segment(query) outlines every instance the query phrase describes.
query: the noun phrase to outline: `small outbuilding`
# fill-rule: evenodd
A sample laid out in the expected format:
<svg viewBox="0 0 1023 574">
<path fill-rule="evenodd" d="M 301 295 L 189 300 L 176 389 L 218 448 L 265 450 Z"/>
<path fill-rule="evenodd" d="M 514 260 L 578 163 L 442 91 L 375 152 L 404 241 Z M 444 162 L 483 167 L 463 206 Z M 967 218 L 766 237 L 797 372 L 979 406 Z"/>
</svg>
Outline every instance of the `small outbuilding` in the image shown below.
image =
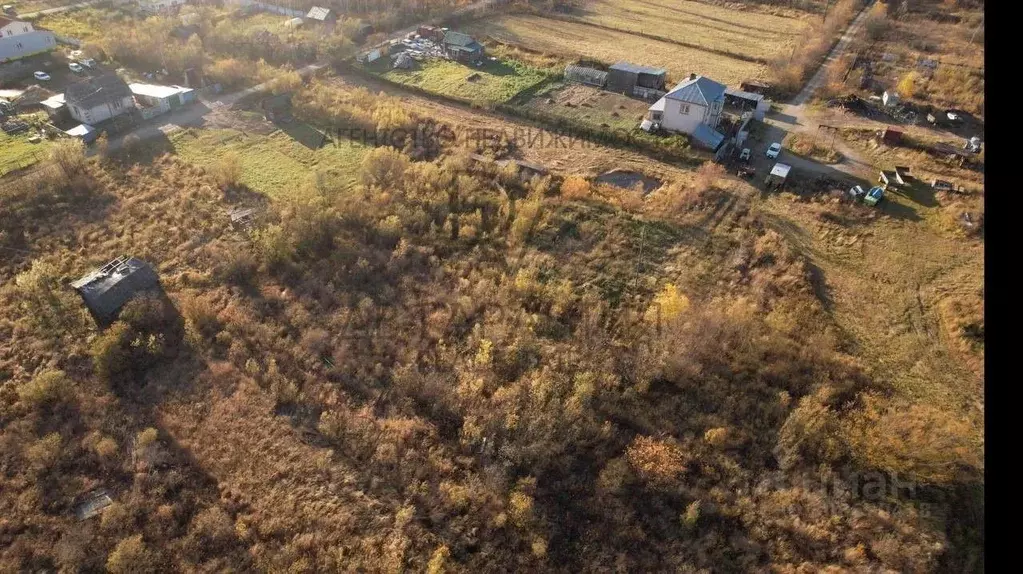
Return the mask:
<svg viewBox="0 0 1023 574">
<path fill-rule="evenodd" d="M 151 266 L 145 262 L 135 257 L 121 256 L 84 276 L 71 284 L 83 299 L 90 313 L 99 325 L 106 326 L 113 322 L 121 308 L 132 298 L 140 293 L 159 289 L 159 278 Z"/>
<path fill-rule="evenodd" d="M 261 101 L 260 106 L 264 113 L 265 119 L 269 121 L 287 121 L 291 116 L 292 104 L 290 92 L 277 95 L 265 98 Z"/>
<path fill-rule="evenodd" d="M 762 121 L 770 107 L 770 102 L 761 94 L 729 88 L 724 91 L 725 102 L 725 106 L 740 112 L 752 112 L 754 118 Z"/>
<path fill-rule="evenodd" d="M 325 25 L 331 27 L 335 25 L 337 21 L 337 15 L 329 8 L 313 6 L 306 15 L 307 20 Z"/>
<path fill-rule="evenodd" d="M 780 163 L 776 163 L 765 180 L 765 185 L 769 188 L 782 188 L 785 184 L 791 170 L 791 165 Z"/>
<path fill-rule="evenodd" d="M 152 84 L 132 83 L 129 87 L 137 103 L 142 109 L 143 117 L 147 119 L 154 116 L 171 111 L 196 100 L 194 90 L 180 86 L 165 86 Z"/>
<path fill-rule="evenodd" d="M 647 90 L 664 91 L 666 79 L 666 70 L 633 64 L 628 62 L 620 61 L 609 67 L 607 86 L 608 90 L 632 96 L 637 88 L 643 88 Z"/>
<path fill-rule="evenodd" d="M 476 64 L 482 61 L 484 54 L 484 47 L 471 36 L 460 32 L 452 31 L 447 31 L 444 36 L 443 45 L 446 54 L 452 59 L 460 62 Z"/>
<path fill-rule="evenodd" d="M 895 92 L 886 90 L 882 96 L 882 102 L 885 107 L 891 107 L 896 105 L 899 103 L 900 99 L 899 95 Z"/>
<path fill-rule="evenodd" d="M 883 143 L 890 146 L 896 146 L 900 144 L 902 140 L 903 132 L 900 131 L 891 127 L 886 127 L 881 133 L 880 138 Z"/>
<path fill-rule="evenodd" d="M 608 72 L 593 68 L 569 64 L 564 71 L 564 77 L 566 81 L 602 88 L 606 87 L 608 76 Z"/>
<path fill-rule="evenodd" d="M 82 142 L 87 144 L 93 142 L 98 138 L 98 134 L 95 128 L 87 124 L 80 124 L 66 131 L 65 134 L 71 137 L 77 138 L 82 140 Z"/>
</svg>

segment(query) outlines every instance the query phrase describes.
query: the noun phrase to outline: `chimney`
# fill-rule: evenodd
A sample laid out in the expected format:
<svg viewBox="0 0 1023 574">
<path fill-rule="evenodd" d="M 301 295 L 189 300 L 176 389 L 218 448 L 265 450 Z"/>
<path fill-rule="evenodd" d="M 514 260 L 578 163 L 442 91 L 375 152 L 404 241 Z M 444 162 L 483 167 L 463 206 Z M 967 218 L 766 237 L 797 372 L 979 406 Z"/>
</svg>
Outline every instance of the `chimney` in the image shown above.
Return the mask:
<svg viewBox="0 0 1023 574">
<path fill-rule="evenodd" d="M 697 74 L 693 73 L 691 73 L 689 77 L 689 80 L 694 80 L 697 78 Z"/>
</svg>

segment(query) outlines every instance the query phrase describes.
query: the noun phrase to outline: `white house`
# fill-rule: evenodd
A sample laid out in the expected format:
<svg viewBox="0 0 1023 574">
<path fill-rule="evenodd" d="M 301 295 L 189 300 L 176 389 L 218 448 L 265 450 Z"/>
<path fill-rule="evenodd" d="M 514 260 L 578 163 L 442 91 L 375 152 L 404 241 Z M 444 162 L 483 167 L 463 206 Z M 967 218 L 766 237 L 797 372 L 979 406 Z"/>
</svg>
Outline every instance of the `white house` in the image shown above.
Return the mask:
<svg viewBox="0 0 1023 574">
<path fill-rule="evenodd" d="M 726 86 L 702 76 L 693 74 L 686 80 L 679 84 L 650 107 L 646 119 L 643 124 L 645 130 L 654 125 L 658 125 L 665 130 L 689 134 L 700 143 L 715 149 L 719 146 L 724 136 L 716 131 L 724 105 Z"/>
<path fill-rule="evenodd" d="M 6 17 L 0 16 L 0 62 L 7 62 L 56 49 L 56 40 L 54 34 L 47 30 L 35 29 L 30 22 L 15 20 Z"/>
<path fill-rule="evenodd" d="M 84 124 L 94 125 L 98 123 L 123 114 L 128 113 L 135 109 L 133 95 L 127 84 L 115 74 L 107 74 L 100 76 L 93 77 L 71 84 L 65 89 L 64 97 L 68 112 L 74 119 Z"/>
</svg>

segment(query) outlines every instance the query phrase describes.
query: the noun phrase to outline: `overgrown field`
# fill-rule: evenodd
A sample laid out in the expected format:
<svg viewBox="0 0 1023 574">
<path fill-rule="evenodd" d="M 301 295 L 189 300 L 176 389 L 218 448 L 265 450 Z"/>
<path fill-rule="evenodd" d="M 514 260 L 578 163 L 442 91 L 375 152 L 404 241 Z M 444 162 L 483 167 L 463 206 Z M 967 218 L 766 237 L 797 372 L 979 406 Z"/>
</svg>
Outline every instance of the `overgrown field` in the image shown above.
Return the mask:
<svg viewBox="0 0 1023 574">
<path fill-rule="evenodd" d="M 754 194 L 711 164 L 645 200 L 631 192 L 595 187 L 582 178 L 521 180 L 511 173 L 469 163 L 463 154 L 422 162 L 385 147 L 367 153 L 353 188 L 311 178 L 271 203 L 251 234 L 228 229 L 225 210 L 259 201 L 243 184 L 166 156 L 140 167 L 115 159 L 83 163 L 69 146 L 43 174 L 0 187 L 0 240 L 17 255 L 0 260 L 0 421 L 0 483 L 9 543 L 0 546 L 0 563 L 11 570 L 282 570 L 598 570 L 611 563 L 630 571 L 773 568 L 935 570 L 977 547 L 946 531 L 947 520 L 922 513 L 912 500 L 836 496 L 869 470 L 889 471 L 941 493 L 946 517 L 968 502 L 982 468 L 975 439 L 943 411 L 895 402 L 836 334 L 807 262 L 753 207 Z M 129 304 L 111 328 L 97 333 L 65 281 L 123 252 L 154 263 L 167 299 L 141 298 Z M 99 518 L 79 523 L 72 514 L 76 500 L 99 485 L 116 501 Z"/>
</svg>

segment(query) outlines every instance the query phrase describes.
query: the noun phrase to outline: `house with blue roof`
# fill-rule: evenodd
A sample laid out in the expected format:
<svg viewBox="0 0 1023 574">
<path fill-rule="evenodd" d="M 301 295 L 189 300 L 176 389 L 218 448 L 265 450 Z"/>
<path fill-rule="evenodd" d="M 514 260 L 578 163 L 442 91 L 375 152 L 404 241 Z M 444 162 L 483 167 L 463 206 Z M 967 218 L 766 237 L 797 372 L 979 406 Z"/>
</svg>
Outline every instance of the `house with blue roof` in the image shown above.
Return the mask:
<svg viewBox="0 0 1023 574">
<path fill-rule="evenodd" d="M 647 117 L 641 127 L 648 130 L 656 126 L 666 130 L 688 134 L 700 145 L 715 150 L 719 147 L 726 137 L 717 131 L 725 101 L 726 86 L 703 76 L 692 74 L 689 78 L 676 86 L 649 108 Z"/>
</svg>

